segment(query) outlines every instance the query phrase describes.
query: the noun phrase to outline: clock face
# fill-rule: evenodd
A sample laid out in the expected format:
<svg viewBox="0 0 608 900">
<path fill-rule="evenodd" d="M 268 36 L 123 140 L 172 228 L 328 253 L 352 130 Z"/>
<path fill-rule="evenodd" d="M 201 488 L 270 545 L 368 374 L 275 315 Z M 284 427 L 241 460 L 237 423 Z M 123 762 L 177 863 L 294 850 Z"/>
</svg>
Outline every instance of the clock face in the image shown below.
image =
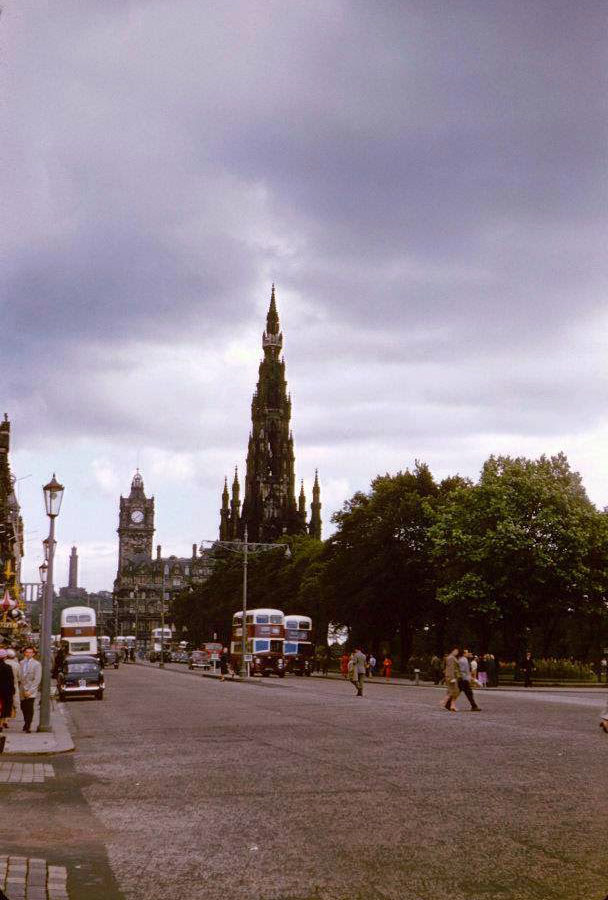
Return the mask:
<svg viewBox="0 0 608 900">
<path fill-rule="evenodd" d="M 136 524 L 140 524 L 144 519 L 144 512 L 138 509 L 134 509 L 131 514 L 131 521 Z"/>
</svg>

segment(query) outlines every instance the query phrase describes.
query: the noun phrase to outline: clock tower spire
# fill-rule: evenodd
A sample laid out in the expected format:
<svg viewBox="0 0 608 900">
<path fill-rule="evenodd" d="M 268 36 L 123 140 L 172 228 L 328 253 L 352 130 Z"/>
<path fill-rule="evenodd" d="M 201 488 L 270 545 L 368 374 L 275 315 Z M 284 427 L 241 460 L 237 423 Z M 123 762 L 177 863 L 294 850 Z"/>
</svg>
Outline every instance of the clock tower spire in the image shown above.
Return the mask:
<svg viewBox="0 0 608 900">
<path fill-rule="evenodd" d="M 143 479 L 138 468 L 132 480 L 130 494 L 127 498 L 120 497 L 119 524 L 118 530 L 119 546 L 118 577 L 122 572 L 126 563 L 130 561 L 152 559 L 152 553 L 154 529 L 154 497 L 146 498 Z"/>
</svg>

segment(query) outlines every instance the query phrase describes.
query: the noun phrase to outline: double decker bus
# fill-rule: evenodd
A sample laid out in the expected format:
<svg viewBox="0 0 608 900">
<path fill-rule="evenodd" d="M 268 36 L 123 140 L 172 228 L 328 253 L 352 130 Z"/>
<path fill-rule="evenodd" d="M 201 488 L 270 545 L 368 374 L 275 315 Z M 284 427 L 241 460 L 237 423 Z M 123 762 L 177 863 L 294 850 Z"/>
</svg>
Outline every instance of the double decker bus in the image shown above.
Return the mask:
<svg viewBox="0 0 608 900">
<path fill-rule="evenodd" d="M 161 648 L 167 661 L 171 648 L 172 634 L 171 628 L 167 627 L 163 628 L 159 627 L 152 629 L 152 647 L 149 656 L 150 662 L 160 661 L 161 657 Z"/>
<path fill-rule="evenodd" d="M 284 678 L 285 672 L 285 664 L 283 652 L 284 636 L 284 616 L 281 610 L 266 608 L 247 610 L 246 625 L 246 653 L 251 655 L 250 674 L 266 677 L 274 674 Z M 243 616 L 242 611 L 234 614 L 233 618 L 231 652 L 231 663 L 238 672 L 242 669 L 242 620 Z"/>
<path fill-rule="evenodd" d="M 98 643 L 96 633 L 96 614 L 92 608 L 85 606 L 66 607 L 61 611 L 60 626 L 60 637 L 61 645 L 69 655 L 98 655 Z"/>
<path fill-rule="evenodd" d="M 285 662 L 287 671 L 299 675 L 310 676 L 312 672 L 314 647 L 311 641 L 312 619 L 307 616 L 295 614 L 285 615 L 284 623 L 285 627 L 284 652 Z"/>
</svg>

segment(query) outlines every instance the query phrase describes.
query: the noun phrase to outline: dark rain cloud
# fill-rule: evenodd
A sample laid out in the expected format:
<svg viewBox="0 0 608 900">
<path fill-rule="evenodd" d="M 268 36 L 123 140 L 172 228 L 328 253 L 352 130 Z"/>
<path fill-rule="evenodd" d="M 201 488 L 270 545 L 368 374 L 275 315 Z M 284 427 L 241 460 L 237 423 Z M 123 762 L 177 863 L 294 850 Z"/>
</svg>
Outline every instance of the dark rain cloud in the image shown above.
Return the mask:
<svg viewBox="0 0 608 900">
<path fill-rule="evenodd" d="M 600 424 L 607 385 L 600 334 L 605 315 L 607 26 L 604 3 L 416 0 L 359 5 L 345 0 L 208 2 L 155 0 L 85 4 L 70 0 L 43 14 L 34 0 L 7 3 L 2 20 L 7 48 L 1 189 L 5 218 L 0 314 L 5 341 L 3 398 L 26 443 L 68 434 L 74 442 L 98 434 L 119 447 L 127 441 L 174 450 L 245 446 L 249 402 L 270 282 L 276 280 L 298 445 L 302 450 L 378 440 L 424 446 L 438 437 L 501 433 L 516 436 L 575 434 Z M 237 342 L 237 361 L 245 338 L 254 344 L 241 362 L 226 361 L 226 348 Z"/>
</svg>

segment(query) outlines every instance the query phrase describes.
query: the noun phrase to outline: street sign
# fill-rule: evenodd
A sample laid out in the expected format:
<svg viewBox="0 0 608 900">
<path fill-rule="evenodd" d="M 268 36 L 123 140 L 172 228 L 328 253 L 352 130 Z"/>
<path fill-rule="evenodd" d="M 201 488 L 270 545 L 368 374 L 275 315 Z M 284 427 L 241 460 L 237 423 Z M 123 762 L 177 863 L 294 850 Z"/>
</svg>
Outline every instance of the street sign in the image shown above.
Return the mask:
<svg viewBox="0 0 608 900">
<path fill-rule="evenodd" d="M 245 654 L 245 662 L 252 662 L 253 656 L 253 654 Z"/>
</svg>

